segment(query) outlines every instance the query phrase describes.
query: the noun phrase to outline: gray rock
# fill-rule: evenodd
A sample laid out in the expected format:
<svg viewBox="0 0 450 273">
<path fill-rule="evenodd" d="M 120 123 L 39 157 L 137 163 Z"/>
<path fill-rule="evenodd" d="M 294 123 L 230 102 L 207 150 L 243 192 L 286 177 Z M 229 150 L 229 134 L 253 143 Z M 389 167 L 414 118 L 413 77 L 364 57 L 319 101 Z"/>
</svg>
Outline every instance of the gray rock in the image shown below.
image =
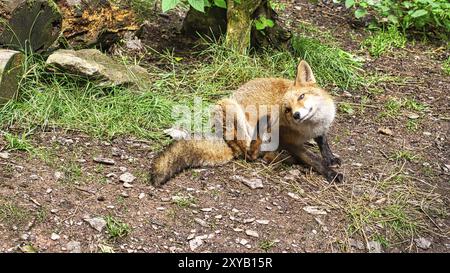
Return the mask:
<svg viewBox="0 0 450 273">
<path fill-rule="evenodd" d="M 103 232 L 102 231 L 106 226 L 106 221 L 101 217 L 96 217 L 94 218 L 85 218 L 84 220 L 90 224 L 90 226 L 99 232 Z"/>
<path fill-rule="evenodd" d="M 51 236 L 51 240 L 55 241 L 60 239 L 60 235 L 56 234 L 57 233 L 52 233 Z"/>
<path fill-rule="evenodd" d="M 16 98 L 20 79 L 22 75 L 22 62 L 24 58 L 23 54 L 17 51 L 8 50 L 0 49 L 0 105 L 5 104 L 8 100 Z M 7 152 L 2 154 L 1 158 L 6 159 L 3 156 L 8 156 Z"/>
<path fill-rule="evenodd" d="M 79 253 L 83 252 L 81 250 L 81 243 L 77 241 L 69 241 L 71 242 L 67 243 L 66 248 L 68 252 L 73 253 Z"/>
<path fill-rule="evenodd" d="M 417 247 L 421 248 L 422 249 L 426 250 L 430 248 L 432 243 L 431 242 L 431 241 L 423 237 L 421 237 L 417 239 L 414 239 L 414 241 Z"/>
<path fill-rule="evenodd" d="M 0 152 L 0 158 L 5 159 L 9 159 L 10 155 L 8 152 Z"/>
<path fill-rule="evenodd" d="M 249 236 L 257 238 L 259 237 L 259 235 L 256 231 L 252 230 L 245 230 L 245 233 Z"/>
<path fill-rule="evenodd" d="M 119 176 L 119 180 L 124 183 L 131 183 L 137 178 L 134 175 L 128 172 L 125 173 Z"/>
<path fill-rule="evenodd" d="M 139 85 L 146 81 L 150 78 L 148 72 L 143 68 L 137 65 L 126 66 L 115 61 L 111 58 L 96 49 L 84 49 L 76 51 L 72 50 L 64 50 L 62 49 L 55 52 L 49 56 L 46 63 L 51 67 L 55 67 L 63 71 L 85 77 L 91 80 L 96 80 L 100 86 Z"/>
<path fill-rule="evenodd" d="M 254 178 L 248 179 L 238 175 L 236 175 L 232 176 L 233 179 L 241 182 L 245 185 L 252 189 L 254 189 L 263 188 L 263 184 L 261 179 L 257 178 Z"/>
<path fill-rule="evenodd" d="M 95 162 L 107 165 L 114 165 L 115 163 L 116 162 L 112 159 L 103 157 L 95 157 L 93 158 L 94 162 Z"/>
<path fill-rule="evenodd" d="M 383 253 L 382 247 L 380 243 L 375 241 L 368 242 L 368 245 L 367 245 L 369 253 Z"/>
</svg>

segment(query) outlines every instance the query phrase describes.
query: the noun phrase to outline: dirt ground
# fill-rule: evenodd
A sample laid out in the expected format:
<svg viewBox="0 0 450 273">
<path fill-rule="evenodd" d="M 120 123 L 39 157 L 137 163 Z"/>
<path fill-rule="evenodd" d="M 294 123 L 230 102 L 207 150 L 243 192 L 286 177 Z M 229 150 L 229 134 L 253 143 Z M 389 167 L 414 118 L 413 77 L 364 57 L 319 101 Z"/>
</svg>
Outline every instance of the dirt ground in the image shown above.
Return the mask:
<svg viewBox="0 0 450 273">
<path fill-rule="evenodd" d="M 148 170 L 154 153 L 146 141 L 129 138 L 119 138 L 109 142 L 92 138 L 79 132 L 50 131 L 36 133 L 31 142 L 40 149 L 39 156 L 30 156 L 25 152 L 9 151 L 0 158 L 0 201 L 4 217 L 0 223 L 0 252 L 34 251 L 29 246 L 40 252 L 106 252 L 112 249 L 116 252 L 360 252 L 374 251 L 395 252 L 450 252 L 449 184 L 450 174 L 449 125 L 450 77 L 442 73 L 441 64 L 448 53 L 431 43 L 416 43 L 374 59 L 367 56 L 364 70 L 394 76 L 403 81 L 387 81 L 380 85 L 385 92 L 373 96 L 360 112 L 362 94 L 337 93 L 337 102 L 347 102 L 354 106 L 355 112 L 351 114 L 339 112 L 330 134 L 332 149 L 344 162 L 339 169 L 345 176 L 345 183 L 341 185 L 328 184 L 322 177 L 300 166 L 269 168 L 260 162 L 252 163 L 236 161 L 219 168 L 188 170 L 177 176 L 162 188 L 156 189 L 148 185 Z M 292 25 L 299 21 L 314 24 L 320 28 L 331 30 L 344 49 L 357 53 L 363 39 L 368 33 L 354 25 L 344 11 L 337 11 L 328 4 L 313 5 L 306 1 L 289 1 L 282 17 Z M 417 131 L 408 130 L 405 125 L 410 118 L 410 111 L 403 109 L 395 118 L 379 118 L 386 102 L 392 97 L 413 99 L 429 106 L 420 113 Z M 131 226 L 129 234 L 122 237 L 110 238 L 107 226 L 98 232 L 86 219 L 111 216 Z M 264 188 L 251 189 L 242 183 L 241 179 L 261 179 Z M 136 177 L 129 188 L 125 188 L 118 178 L 127 171 Z M 96 156 L 115 160 L 113 165 L 94 162 Z M 416 215 L 417 227 L 408 226 L 410 215 Z M 381 134 L 378 128 L 389 128 L 393 134 Z M 391 240 L 393 231 L 398 231 L 397 240 Z M 7 144 L 0 138 L 0 152 Z M 399 155 L 399 151 L 406 151 L 413 156 Z M 401 232 L 412 227 L 416 232 Z M 168 33 L 163 39 L 172 37 Z M 403 234 L 414 234 L 410 238 Z"/>
</svg>

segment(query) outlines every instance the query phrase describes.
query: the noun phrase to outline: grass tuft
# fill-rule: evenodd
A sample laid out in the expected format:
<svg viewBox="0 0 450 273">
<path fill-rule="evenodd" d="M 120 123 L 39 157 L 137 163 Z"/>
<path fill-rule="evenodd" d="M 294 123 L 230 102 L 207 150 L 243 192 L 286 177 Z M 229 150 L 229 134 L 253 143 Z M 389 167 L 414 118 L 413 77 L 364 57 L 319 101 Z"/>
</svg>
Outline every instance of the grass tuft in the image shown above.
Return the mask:
<svg viewBox="0 0 450 273">
<path fill-rule="evenodd" d="M 357 59 L 356 57 L 334 45 L 327 45 L 314 38 L 302 37 L 294 36 L 292 40 L 292 45 L 295 55 L 305 60 L 310 64 L 319 83 L 323 86 L 333 85 L 343 89 L 353 89 L 363 85 L 362 68 L 362 61 Z"/>
<path fill-rule="evenodd" d="M 363 48 L 367 48 L 371 56 L 378 58 L 379 57 L 386 52 L 391 50 L 394 48 L 404 48 L 406 44 L 407 40 L 405 36 L 401 33 L 399 31 L 394 25 L 385 30 L 380 30 L 376 32 L 372 35 L 365 39 L 362 45 Z"/>
</svg>

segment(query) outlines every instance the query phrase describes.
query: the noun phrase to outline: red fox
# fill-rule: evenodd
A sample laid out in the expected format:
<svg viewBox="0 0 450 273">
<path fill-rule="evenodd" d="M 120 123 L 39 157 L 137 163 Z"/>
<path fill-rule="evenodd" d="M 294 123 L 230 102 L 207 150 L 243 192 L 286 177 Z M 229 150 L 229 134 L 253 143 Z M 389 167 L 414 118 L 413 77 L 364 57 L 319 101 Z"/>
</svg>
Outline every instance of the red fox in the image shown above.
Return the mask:
<svg viewBox="0 0 450 273">
<path fill-rule="evenodd" d="M 161 185 L 179 172 L 187 168 L 205 166 L 215 166 L 227 163 L 233 159 L 241 157 L 254 161 L 260 153 L 260 147 L 262 143 L 262 136 L 256 133 L 262 117 L 262 113 L 257 113 L 256 122 L 251 122 L 248 113 L 244 110 L 249 106 L 257 107 L 264 105 L 276 106 L 278 110 L 278 115 L 273 116 L 265 114 L 271 120 L 263 129 L 270 130 L 274 123 L 278 126 L 279 138 L 278 152 L 284 150 L 297 162 L 305 164 L 324 176 L 329 181 L 343 182 L 343 175 L 333 170 L 331 165 L 341 165 L 341 160 L 332 153 L 327 140 L 326 134 L 334 119 L 336 110 L 334 102 L 331 96 L 317 85 L 313 72 L 306 61 L 301 61 L 298 66 L 295 81 L 278 78 L 260 78 L 251 80 L 240 87 L 228 98 L 222 99 L 217 104 L 216 117 L 223 120 L 223 138 L 212 140 L 180 140 L 173 143 L 154 158 L 151 170 L 151 183 L 156 186 Z M 317 143 L 323 158 L 319 158 L 305 148 L 303 144 L 313 138 Z M 273 158 L 273 152 L 266 152 L 264 158 L 268 159 Z M 229 116 L 230 111 L 224 111 L 225 107 L 232 108 L 233 118 Z M 232 137 L 224 137 L 229 133 Z M 258 136 L 252 138 L 254 133 Z M 239 139 L 238 134 L 242 134 Z"/>
</svg>

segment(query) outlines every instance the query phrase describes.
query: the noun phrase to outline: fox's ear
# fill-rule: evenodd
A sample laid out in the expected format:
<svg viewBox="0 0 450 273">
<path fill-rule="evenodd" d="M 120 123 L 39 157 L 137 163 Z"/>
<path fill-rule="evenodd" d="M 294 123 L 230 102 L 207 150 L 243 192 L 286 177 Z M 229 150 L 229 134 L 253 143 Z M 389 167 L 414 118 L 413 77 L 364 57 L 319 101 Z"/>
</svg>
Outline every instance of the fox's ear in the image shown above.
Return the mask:
<svg viewBox="0 0 450 273">
<path fill-rule="evenodd" d="M 315 78 L 313 74 L 312 70 L 309 65 L 306 61 L 302 60 L 299 64 L 297 68 L 297 73 L 295 81 L 295 86 L 300 86 L 310 84 L 315 84 L 316 82 Z"/>
</svg>

